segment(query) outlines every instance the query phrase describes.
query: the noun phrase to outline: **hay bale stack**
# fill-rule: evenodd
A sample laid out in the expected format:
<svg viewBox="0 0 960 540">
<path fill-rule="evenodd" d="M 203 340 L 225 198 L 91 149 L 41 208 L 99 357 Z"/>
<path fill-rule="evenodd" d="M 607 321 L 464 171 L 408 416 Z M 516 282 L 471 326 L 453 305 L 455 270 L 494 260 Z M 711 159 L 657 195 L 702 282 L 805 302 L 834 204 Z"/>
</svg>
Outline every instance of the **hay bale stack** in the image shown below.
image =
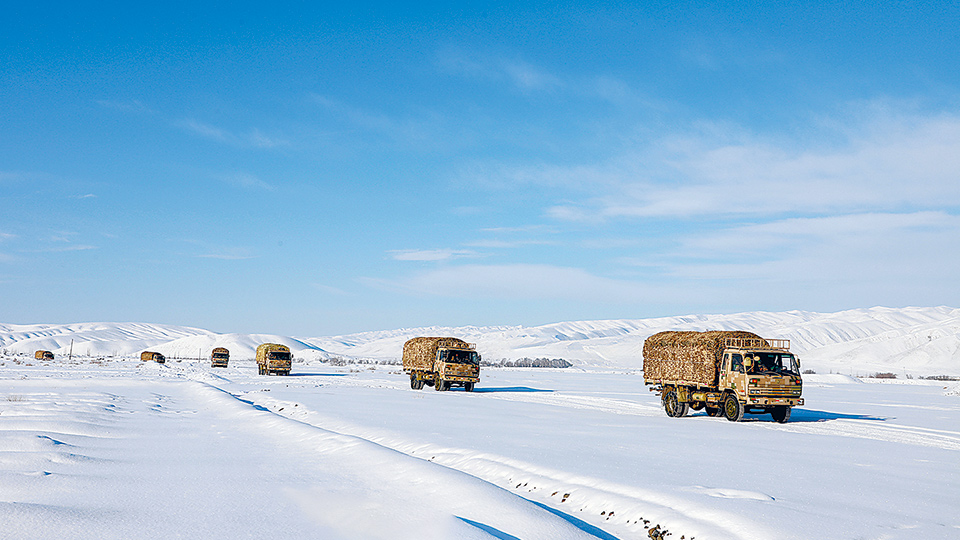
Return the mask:
<svg viewBox="0 0 960 540">
<path fill-rule="evenodd" d="M 434 367 L 434 362 L 439 348 L 466 349 L 471 349 L 470 344 L 458 338 L 446 337 L 417 337 L 409 340 L 404 344 L 403 349 L 402 363 L 405 370 L 410 370 L 414 369 L 432 371 Z"/>
<path fill-rule="evenodd" d="M 718 382 L 718 375 L 725 339 L 730 338 L 751 338 L 763 340 L 759 335 L 744 331 L 709 331 L 705 332 L 685 331 L 665 331 L 653 335 L 645 340 L 643 348 L 643 367 L 645 381 L 681 381 L 708 386 L 716 386 Z"/>
</svg>

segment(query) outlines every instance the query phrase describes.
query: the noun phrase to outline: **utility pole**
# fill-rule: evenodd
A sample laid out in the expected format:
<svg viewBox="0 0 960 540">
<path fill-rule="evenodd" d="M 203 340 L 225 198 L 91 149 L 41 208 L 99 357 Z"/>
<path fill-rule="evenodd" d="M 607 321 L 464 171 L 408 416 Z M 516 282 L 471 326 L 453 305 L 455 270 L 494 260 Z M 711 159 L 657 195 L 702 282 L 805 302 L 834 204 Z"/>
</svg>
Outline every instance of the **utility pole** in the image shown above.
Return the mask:
<svg viewBox="0 0 960 540">
<path fill-rule="evenodd" d="M 72 363 L 72 357 L 73 345 L 74 341 L 75 340 L 71 339 L 71 343 L 70 347 L 69 354 L 68 362 Z"/>
</svg>

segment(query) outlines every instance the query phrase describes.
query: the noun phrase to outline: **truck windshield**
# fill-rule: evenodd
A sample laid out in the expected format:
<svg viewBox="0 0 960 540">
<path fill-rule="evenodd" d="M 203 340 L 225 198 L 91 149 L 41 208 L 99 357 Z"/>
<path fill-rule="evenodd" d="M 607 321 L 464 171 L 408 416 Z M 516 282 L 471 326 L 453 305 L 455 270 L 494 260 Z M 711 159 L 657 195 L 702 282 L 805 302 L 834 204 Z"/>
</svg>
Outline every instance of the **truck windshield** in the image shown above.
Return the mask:
<svg viewBox="0 0 960 540">
<path fill-rule="evenodd" d="M 269 358 L 275 360 L 290 360 L 290 352 L 269 352 Z"/>
<path fill-rule="evenodd" d="M 799 369 L 795 358 L 792 354 L 786 353 L 753 352 L 754 364 L 750 371 L 754 373 L 799 374 Z"/>
<path fill-rule="evenodd" d="M 213 356 L 213 358 L 221 359 L 225 359 L 229 358 L 229 355 L 225 353 L 214 353 Z"/>
<path fill-rule="evenodd" d="M 447 363 L 468 364 L 479 365 L 479 356 L 475 351 L 461 350 L 447 350 L 441 352 L 441 360 Z"/>
</svg>

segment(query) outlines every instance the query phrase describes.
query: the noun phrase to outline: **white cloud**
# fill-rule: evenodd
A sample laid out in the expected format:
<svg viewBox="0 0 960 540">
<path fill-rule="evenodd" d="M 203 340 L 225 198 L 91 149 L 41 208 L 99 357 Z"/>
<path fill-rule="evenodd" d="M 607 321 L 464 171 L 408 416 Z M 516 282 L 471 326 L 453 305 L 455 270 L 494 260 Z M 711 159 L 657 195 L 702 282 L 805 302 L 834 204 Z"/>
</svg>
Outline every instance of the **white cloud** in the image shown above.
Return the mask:
<svg viewBox="0 0 960 540">
<path fill-rule="evenodd" d="M 264 181 L 255 175 L 239 172 L 219 176 L 219 178 L 225 182 L 234 186 L 246 189 L 257 189 L 271 191 L 275 189 L 274 186 Z"/>
<path fill-rule="evenodd" d="M 933 284 L 942 287 L 958 282 L 956 268 L 960 268 L 960 217 L 942 212 L 918 212 L 905 214 L 863 214 L 813 218 L 798 218 L 737 227 L 688 239 L 673 253 L 670 273 L 677 277 L 699 279 L 763 280 L 795 283 L 819 282 L 829 291 L 829 282 L 860 280 L 881 291 L 884 287 L 907 291 Z"/>
<path fill-rule="evenodd" d="M 597 276 L 578 268 L 525 264 L 507 265 L 467 265 L 441 268 L 418 273 L 397 281 L 365 280 L 371 284 L 406 292 L 444 297 L 497 299 L 514 300 L 518 299 L 576 301 L 581 302 L 626 304 L 647 301 L 653 298 L 662 299 L 662 293 L 655 287 L 640 283 Z"/>
<path fill-rule="evenodd" d="M 892 112 L 888 107 L 868 106 L 840 119 L 822 120 L 806 134 L 790 138 L 754 135 L 725 125 L 702 124 L 696 133 L 662 138 L 602 163 L 561 167 L 553 165 L 478 168 L 470 173 L 478 184 L 502 189 L 529 186 L 562 190 L 560 196 L 568 200 L 546 208 L 547 216 L 561 221 L 600 221 L 623 218 L 652 217 L 683 218 L 746 216 L 778 216 L 791 213 L 824 214 L 930 210 L 960 206 L 960 116 Z"/>
<path fill-rule="evenodd" d="M 193 119 L 187 118 L 175 121 L 174 125 L 189 132 L 207 139 L 239 147 L 248 147 L 268 149 L 288 145 L 287 141 L 279 137 L 270 136 L 255 128 L 244 134 L 240 134 Z"/>
<path fill-rule="evenodd" d="M 479 257 L 479 253 L 469 250 L 435 249 L 437 250 L 394 250 L 389 252 L 393 260 L 408 261 L 439 261 L 462 258 L 472 258 Z"/>
</svg>

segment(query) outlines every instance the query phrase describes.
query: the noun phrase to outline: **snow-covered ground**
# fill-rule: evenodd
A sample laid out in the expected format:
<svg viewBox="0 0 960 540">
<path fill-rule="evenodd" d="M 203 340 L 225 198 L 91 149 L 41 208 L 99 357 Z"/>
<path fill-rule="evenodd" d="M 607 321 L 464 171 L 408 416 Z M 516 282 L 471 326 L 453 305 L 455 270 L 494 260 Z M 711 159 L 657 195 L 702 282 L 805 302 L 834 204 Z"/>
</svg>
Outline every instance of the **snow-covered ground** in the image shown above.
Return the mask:
<svg viewBox="0 0 960 540">
<path fill-rule="evenodd" d="M 260 538 L 389 539 L 439 538 L 508 539 L 647 539 L 653 526 L 670 532 L 668 539 L 954 539 L 960 537 L 960 386 L 921 380 L 863 381 L 843 375 L 807 375 L 805 381 L 806 406 L 795 410 L 790 423 L 781 425 L 764 416 L 749 416 L 741 424 L 697 414 L 681 419 L 667 418 L 637 372 L 629 369 L 486 369 L 475 392 L 410 390 L 407 379 L 393 367 L 333 367 L 316 362 L 298 363 L 290 377 L 258 376 L 252 361 L 232 360 L 229 369 L 211 369 L 206 362 L 171 361 L 164 365 L 131 360 L 27 362 L 6 358 L 0 367 L 0 539 Z"/>
</svg>

